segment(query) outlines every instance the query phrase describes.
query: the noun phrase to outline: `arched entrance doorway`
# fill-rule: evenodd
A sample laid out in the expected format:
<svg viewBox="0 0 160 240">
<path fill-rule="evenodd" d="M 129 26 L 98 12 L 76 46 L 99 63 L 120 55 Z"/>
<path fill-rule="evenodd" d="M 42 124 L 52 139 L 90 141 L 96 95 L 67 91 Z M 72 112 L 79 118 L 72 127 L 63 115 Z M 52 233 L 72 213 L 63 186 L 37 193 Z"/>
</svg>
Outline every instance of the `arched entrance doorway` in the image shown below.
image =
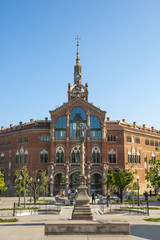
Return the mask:
<svg viewBox="0 0 160 240">
<path fill-rule="evenodd" d="M 102 176 L 98 173 L 93 173 L 91 177 L 91 194 L 94 193 L 95 195 L 100 194 L 102 194 Z"/>
<path fill-rule="evenodd" d="M 74 191 L 78 188 L 79 184 L 79 177 L 80 173 L 81 172 L 77 171 L 75 172 L 70 175 L 69 182 L 69 187 L 71 191 L 72 192 L 76 192 Z"/>
<path fill-rule="evenodd" d="M 58 193 L 63 191 L 64 189 L 65 191 L 65 175 L 62 173 L 58 173 L 54 178 L 54 195 L 58 194 Z"/>
</svg>

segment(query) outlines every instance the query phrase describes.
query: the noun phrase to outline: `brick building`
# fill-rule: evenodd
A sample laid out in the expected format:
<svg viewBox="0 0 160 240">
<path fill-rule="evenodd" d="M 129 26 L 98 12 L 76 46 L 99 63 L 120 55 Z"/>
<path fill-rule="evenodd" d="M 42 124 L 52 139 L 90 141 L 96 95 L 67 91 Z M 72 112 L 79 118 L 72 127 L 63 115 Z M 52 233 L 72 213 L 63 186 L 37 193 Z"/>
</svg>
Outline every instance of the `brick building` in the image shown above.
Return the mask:
<svg viewBox="0 0 160 240">
<path fill-rule="evenodd" d="M 36 120 L 30 119 L 30 122 L 26 123 L 21 122 L 15 126 L 11 125 L 7 128 L 1 127 L 0 134 L 0 167 L 5 175 L 5 180 L 8 186 L 8 191 L 12 192 L 14 183 L 14 173 L 16 169 L 20 169 L 23 165 L 27 165 L 30 175 L 38 174 L 40 170 L 47 169 L 49 178 L 48 187 L 50 195 L 55 194 L 61 189 L 68 191 L 68 187 L 73 190 L 77 188 L 80 168 L 80 132 L 79 127 L 82 122 L 87 127 L 85 133 L 85 168 L 89 193 L 93 192 L 105 194 L 106 190 L 105 180 L 107 172 L 117 170 L 120 168 L 130 168 L 131 164 L 136 169 L 139 176 L 140 190 L 142 193 L 145 189 L 146 184 L 145 179 L 145 174 L 148 170 L 148 161 L 156 156 L 155 147 L 160 145 L 160 131 L 154 129 L 154 127 L 148 128 L 144 125 L 138 127 L 134 121 L 133 124 L 126 123 L 125 118 L 121 121 L 112 121 L 108 118 L 106 119 L 106 112 L 88 102 L 88 84 L 82 85 L 82 68 L 80 64 L 79 53 L 79 44 L 77 41 L 77 52 L 76 63 L 74 67 L 74 85 L 68 84 L 68 101 L 61 106 L 50 112 L 51 120 Z"/>
</svg>

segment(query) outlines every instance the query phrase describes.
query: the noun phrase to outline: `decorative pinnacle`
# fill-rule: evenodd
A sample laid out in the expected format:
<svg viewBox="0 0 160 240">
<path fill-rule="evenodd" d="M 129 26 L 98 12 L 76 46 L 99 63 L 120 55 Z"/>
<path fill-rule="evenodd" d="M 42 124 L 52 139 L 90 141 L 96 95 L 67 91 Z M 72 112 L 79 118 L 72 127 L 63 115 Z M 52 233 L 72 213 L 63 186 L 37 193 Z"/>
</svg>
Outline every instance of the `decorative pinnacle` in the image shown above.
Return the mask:
<svg viewBox="0 0 160 240">
<path fill-rule="evenodd" d="M 76 41 L 77 39 L 77 53 L 76 64 L 80 64 L 79 53 L 79 41 L 80 39 L 78 35 L 75 39 Z"/>
</svg>

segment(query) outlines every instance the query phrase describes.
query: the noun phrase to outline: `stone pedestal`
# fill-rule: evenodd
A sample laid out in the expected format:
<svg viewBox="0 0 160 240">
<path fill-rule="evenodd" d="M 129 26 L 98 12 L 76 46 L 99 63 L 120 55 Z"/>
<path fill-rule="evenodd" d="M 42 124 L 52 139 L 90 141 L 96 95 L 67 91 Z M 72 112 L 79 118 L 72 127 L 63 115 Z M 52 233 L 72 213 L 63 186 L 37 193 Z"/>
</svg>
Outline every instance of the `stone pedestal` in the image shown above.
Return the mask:
<svg viewBox="0 0 160 240">
<path fill-rule="evenodd" d="M 77 197 L 73 212 L 72 213 L 72 219 L 75 220 L 93 220 L 93 216 L 90 205 L 90 199 L 87 192 L 88 190 L 87 186 L 85 184 L 85 179 L 83 175 L 80 175 L 81 183 L 81 184 L 78 189 L 78 197 Z"/>
</svg>

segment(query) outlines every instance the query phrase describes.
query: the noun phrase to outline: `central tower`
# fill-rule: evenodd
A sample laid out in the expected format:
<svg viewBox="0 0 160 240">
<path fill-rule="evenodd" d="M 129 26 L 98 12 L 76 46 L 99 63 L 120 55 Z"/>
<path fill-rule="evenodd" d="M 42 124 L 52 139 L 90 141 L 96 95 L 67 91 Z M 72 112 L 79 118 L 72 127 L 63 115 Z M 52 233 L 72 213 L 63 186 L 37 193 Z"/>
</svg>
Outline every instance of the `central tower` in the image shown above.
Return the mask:
<svg viewBox="0 0 160 240">
<path fill-rule="evenodd" d="M 77 35 L 76 41 L 77 39 L 77 48 L 76 65 L 74 67 L 74 85 L 71 86 L 70 82 L 68 85 L 68 101 L 69 101 L 74 98 L 79 97 L 87 101 L 88 101 L 88 84 L 86 83 L 84 87 L 82 84 L 82 68 L 80 64 L 79 53 L 79 41 L 80 39 Z"/>
</svg>

